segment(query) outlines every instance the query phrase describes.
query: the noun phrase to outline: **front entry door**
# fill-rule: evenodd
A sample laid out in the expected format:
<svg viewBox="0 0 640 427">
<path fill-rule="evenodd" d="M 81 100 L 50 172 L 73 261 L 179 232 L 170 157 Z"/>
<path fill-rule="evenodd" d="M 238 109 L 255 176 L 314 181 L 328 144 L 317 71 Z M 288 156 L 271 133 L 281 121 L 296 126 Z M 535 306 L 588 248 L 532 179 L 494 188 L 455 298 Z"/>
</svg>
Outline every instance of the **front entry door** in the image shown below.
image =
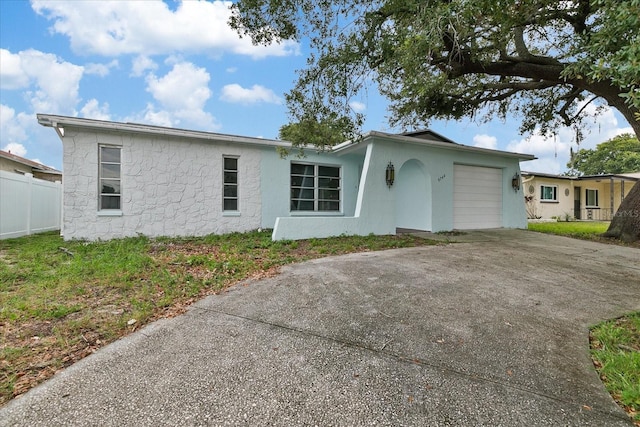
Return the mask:
<svg viewBox="0 0 640 427">
<path fill-rule="evenodd" d="M 574 187 L 574 215 L 575 219 L 580 220 L 581 218 L 581 187 Z"/>
</svg>

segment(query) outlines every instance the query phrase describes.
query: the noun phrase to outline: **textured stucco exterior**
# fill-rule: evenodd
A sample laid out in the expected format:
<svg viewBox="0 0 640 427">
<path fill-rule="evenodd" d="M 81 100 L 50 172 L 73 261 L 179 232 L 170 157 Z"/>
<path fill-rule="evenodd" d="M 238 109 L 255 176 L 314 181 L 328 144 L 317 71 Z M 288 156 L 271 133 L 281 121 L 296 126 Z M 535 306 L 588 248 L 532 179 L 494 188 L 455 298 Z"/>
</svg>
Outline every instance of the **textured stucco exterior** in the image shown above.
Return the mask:
<svg viewBox="0 0 640 427">
<path fill-rule="evenodd" d="M 261 159 L 263 149 L 239 144 L 219 143 L 208 141 L 184 140 L 156 135 L 149 136 L 110 132 L 98 134 L 94 131 L 67 127 L 63 138 L 65 174 L 63 208 L 63 234 L 66 239 L 82 238 L 91 240 L 133 236 L 140 234 L 151 236 L 180 236 L 215 234 L 255 229 L 261 226 Z M 98 211 L 98 148 L 101 144 L 122 147 L 122 208 L 120 212 Z M 224 155 L 238 156 L 239 196 L 239 211 L 235 213 L 224 213 L 222 207 L 222 167 Z"/>
<path fill-rule="evenodd" d="M 273 229 L 272 239 L 298 239 L 340 235 L 395 234 L 397 227 L 434 231 L 445 231 L 454 229 L 454 212 L 461 212 L 454 204 L 454 170 L 461 165 L 498 170 L 494 184 L 485 186 L 499 192 L 499 202 L 494 205 L 492 227 L 525 228 L 526 222 L 522 190 L 513 191 L 510 178 L 519 173 L 519 161 L 534 158 L 531 156 L 463 146 L 431 132 L 426 138 L 370 132 L 357 141 L 347 142 L 326 153 L 307 149 L 303 156 L 281 157 L 276 147 L 291 147 L 287 142 L 134 124 L 109 122 L 60 116 L 37 115 L 41 124 L 55 128 L 63 143 L 63 163 L 64 167 L 63 236 L 67 239 L 106 239 L 142 235 L 151 236 L 191 236 L 244 231 L 260 228 Z M 338 166 L 340 171 L 340 210 L 328 212 L 291 210 L 291 166 L 293 162 L 324 166 Z M 120 147 L 120 208 L 100 210 L 99 205 L 100 146 Z M 223 211 L 223 158 L 227 156 L 238 158 L 238 211 Z M 396 179 L 390 187 L 384 179 L 388 163 L 395 165 Z"/>
<path fill-rule="evenodd" d="M 464 151 L 453 145 L 435 146 L 409 142 L 399 145 L 397 138 L 386 138 L 382 136 L 373 136 L 365 139 L 355 151 L 361 153 L 364 159 L 356 207 L 353 217 L 279 217 L 273 235 L 273 239 L 298 239 L 346 234 L 395 234 L 396 228 L 407 225 L 397 222 L 408 212 L 414 218 L 424 216 L 415 223 L 425 224 L 428 231 L 447 231 L 453 229 L 453 177 L 454 165 L 461 164 L 503 169 L 502 204 L 502 226 L 506 228 L 527 228 L 522 190 L 514 191 L 511 185 L 511 177 L 520 172 L 519 158 L 490 150 L 480 151 Z M 396 182 L 389 188 L 385 180 L 385 168 L 390 161 L 398 172 Z M 405 164 L 418 164 L 423 174 L 413 174 L 404 182 L 401 172 Z M 403 192 L 414 197 L 402 197 Z M 423 189 L 423 194 L 418 193 L 415 189 Z"/>
</svg>

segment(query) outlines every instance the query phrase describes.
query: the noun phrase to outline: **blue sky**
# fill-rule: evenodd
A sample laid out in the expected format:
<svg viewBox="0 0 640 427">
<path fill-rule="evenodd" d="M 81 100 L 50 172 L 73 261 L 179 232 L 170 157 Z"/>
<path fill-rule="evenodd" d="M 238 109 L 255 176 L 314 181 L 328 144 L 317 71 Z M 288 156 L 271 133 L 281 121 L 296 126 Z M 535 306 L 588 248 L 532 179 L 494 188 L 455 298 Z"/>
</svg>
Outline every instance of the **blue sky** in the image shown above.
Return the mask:
<svg viewBox="0 0 640 427">
<path fill-rule="evenodd" d="M 24 0 L 0 0 L 0 148 L 56 168 L 62 169 L 62 146 L 54 130 L 37 125 L 36 113 L 58 114 L 106 120 L 143 123 L 256 137 L 276 138 L 280 127 L 289 121 L 283 97 L 296 80 L 296 70 L 303 67 L 310 49 L 303 43 L 287 42 L 266 47 L 252 45 L 249 39 L 242 39 L 227 26 L 229 2 L 214 1 L 148 0 L 144 1 Z M 462 144 L 534 154 L 538 160 L 521 164 L 524 170 L 552 173 L 565 171 L 571 145 L 575 146 L 573 130 L 561 128 L 555 137 L 547 138 L 540 135 L 519 135 L 517 118 L 480 124 L 467 119 L 459 122 L 434 121 L 429 128 Z M 593 148 L 598 143 L 631 129 L 616 111 L 606 110 L 604 114 L 588 124 L 588 134 L 580 148 Z M 354 106 L 366 115 L 364 130 L 401 131 L 390 128 L 386 120 L 386 102 L 372 90 Z"/>
</svg>

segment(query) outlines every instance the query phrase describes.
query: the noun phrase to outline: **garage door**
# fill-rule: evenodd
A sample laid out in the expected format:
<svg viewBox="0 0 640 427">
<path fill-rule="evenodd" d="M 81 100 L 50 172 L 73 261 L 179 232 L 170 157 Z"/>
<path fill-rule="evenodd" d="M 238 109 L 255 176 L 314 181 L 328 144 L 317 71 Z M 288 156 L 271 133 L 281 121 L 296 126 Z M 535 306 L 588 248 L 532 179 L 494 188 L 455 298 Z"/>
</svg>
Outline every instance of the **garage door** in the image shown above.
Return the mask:
<svg viewBox="0 0 640 427">
<path fill-rule="evenodd" d="M 454 229 L 473 229 L 496 228 L 502 227 L 502 180 L 502 169 L 461 165 L 454 165 Z"/>
</svg>

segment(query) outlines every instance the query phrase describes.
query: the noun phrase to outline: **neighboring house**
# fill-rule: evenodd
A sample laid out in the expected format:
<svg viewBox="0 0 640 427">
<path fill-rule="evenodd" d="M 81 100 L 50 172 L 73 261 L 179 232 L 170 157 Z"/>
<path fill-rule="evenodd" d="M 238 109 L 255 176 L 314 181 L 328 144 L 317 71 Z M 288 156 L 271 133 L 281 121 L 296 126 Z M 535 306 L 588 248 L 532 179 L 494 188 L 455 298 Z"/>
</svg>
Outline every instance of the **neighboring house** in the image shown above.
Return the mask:
<svg viewBox="0 0 640 427">
<path fill-rule="evenodd" d="M 288 142 L 128 123 L 121 123 L 39 114 L 38 123 L 55 128 L 63 143 L 64 184 L 63 233 L 65 239 L 105 239 L 143 234 L 149 236 L 179 236 L 217 234 L 261 228 L 273 229 L 273 239 L 298 239 L 339 235 L 395 234 L 397 228 L 437 231 L 491 228 L 525 228 L 527 224 L 522 191 L 519 187 L 519 161 L 535 159 L 533 156 L 459 145 L 430 131 L 398 135 L 370 131 L 357 141 L 342 143 L 326 153 L 307 148 L 305 157 L 281 157 L 276 147 L 291 147 Z"/>
<path fill-rule="evenodd" d="M 549 219 L 553 218 L 587 220 L 611 220 L 620 205 L 635 183 L 640 180 L 640 173 L 613 174 L 573 177 L 532 172 L 522 172 L 522 180 L 525 197 L 528 218 L 532 219 L 536 218 Z"/>
<path fill-rule="evenodd" d="M 34 178 L 36 178 L 53 182 L 62 181 L 62 172 L 34 161 L 21 157 L 6 151 L 0 150 L 0 170 L 23 175 L 28 173 L 33 175 Z"/>
</svg>

